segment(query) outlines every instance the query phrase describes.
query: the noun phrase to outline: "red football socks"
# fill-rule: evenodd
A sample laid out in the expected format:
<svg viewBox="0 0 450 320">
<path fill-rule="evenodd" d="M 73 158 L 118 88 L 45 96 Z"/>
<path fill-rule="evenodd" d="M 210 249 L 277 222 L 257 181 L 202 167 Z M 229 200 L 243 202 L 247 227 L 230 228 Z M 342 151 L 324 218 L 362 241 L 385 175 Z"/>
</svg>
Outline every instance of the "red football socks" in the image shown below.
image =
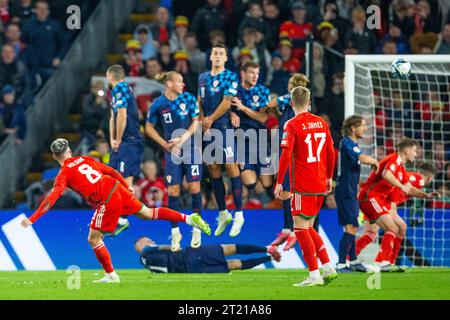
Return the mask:
<svg viewBox="0 0 450 320">
<path fill-rule="evenodd" d="M 396 236 L 393 232 L 389 231 L 385 232 L 379 251 L 375 259 L 375 263 L 376 262 L 390 261 L 391 254 L 393 250 L 394 242 L 396 238 Z"/>
<path fill-rule="evenodd" d="M 322 264 L 323 265 L 330 262 L 330 260 L 325 246 L 321 237 L 312 226 L 309 229 L 309 233 L 314 244 L 317 256 Z"/>
<path fill-rule="evenodd" d="M 96 256 L 106 273 L 110 273 L 114 271 L 114 269 L 112 265 L 111 258 L 109 252 L 106 247 L 104 243 L 102 243 L 93 249 Z"/>
<path fill-rule="evenodd" d="M 303 254 L 303 257 L 308 267 L 309 271 L 314 271 L 318 269 L 317 257 L 314 243 L 308 230 L 309 229 L 305 229 L 293 228 Z"/>
<path fill-rule="evenodd" d="M 394 244 L 393 249 L 391 254 L 390 259 L 391 264 L 395 264 L 395 262 L 398 256 L 401 246 L 403 239 L 403 237 L 396 237 L 394 241 Z"/>
<path fill-rule="evenodd" d="M 358 238 L 356 242 L 356 247 L 355 249 L 357 257 L 363 249 L 373 241 L 375 240 L 376 236 L 376 234 L 371 232 L 366 232 Z"/>
<path fill-rule="evenodd" d="M 156 220 L 166 220 L 176 222 L 186 222 L 186 215 L 174 210 L 169 208 L 162 207 L 160 208 L 155 208 L 153 212 L 153 219 Z"/>
</svg>

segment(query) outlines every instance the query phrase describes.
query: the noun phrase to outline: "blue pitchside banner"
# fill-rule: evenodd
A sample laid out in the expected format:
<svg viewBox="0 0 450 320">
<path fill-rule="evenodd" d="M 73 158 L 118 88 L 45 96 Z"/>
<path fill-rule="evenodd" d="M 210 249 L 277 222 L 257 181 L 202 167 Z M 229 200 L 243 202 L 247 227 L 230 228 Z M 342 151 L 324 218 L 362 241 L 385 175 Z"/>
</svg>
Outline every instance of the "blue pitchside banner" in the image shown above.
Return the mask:
<svg viewBox="0 0 450 320">
<path fill-rule="evenodd" d="M 93 212 L 88 210 L 52 210 L 30 228 L 24 229 L 19 225 L 24 215 L 29 216 L 31 212 L 2 210 L 0 214 L 0 270 L 46 270 L 65 269 L 73 264 L 83 269 L 99 269 L 100 267 L 87 241 L 88 228 Z M 135 240 L 141 236 L 148 236 L 160 244 L 170 244 L 170 223 L 166 221 L 143 221 L 130 216 L 130 228 L 115 238 L 107 237 L 105 241 L 113 259 L 113 263 L 116 268 L 141 268 L 138 256 L 133 247 Z M 443 265 L 450 266 L 450 246 L 449 213 L 425 212 L 425 222 L 421 227 L 409 228 L 408 237 L 420 253 L 434 265 Z M 230 225 L 220 237 L 202 235 L 202 244 L 227 244 L 231 243 L 250 244 L 265 246 L 271 243 L 282 227 L 283 219 L 281 210 L 246 210 L 245 215 L 245 223 L 240 235 L 233 238 L 228 236 Z M 342 228 L 337 225 L 337 210 L 322 210 L 320 214 L 320 232 L 328 249 L 332 263 L 336 263 L 339 240 L 342 234 Z M 305 268 L 298 245 L 292 250 L 283 253 L 281 246 L 282 259 L 280 263 L 273 262 L 260 266 L 260 268 Z M 217 210 L 204 210 L 203 217 L 211 224 L 212 230 L 215 230 Z M 189 246 L 191 235 L 191 228 L 181 223 L 180 228 L 183 235 L 182 246 Z M 404 259 L 404 264 L 411 265 L 410 259 Z"/>
</svg>

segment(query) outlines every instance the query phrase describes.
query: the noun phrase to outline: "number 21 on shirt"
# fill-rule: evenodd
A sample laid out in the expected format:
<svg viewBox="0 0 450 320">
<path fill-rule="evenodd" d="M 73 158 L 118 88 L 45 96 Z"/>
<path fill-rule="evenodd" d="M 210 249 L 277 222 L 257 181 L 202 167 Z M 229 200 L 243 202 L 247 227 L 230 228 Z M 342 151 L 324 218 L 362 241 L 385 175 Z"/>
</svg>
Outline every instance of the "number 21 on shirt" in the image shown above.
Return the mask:
<svg viewBox="0 0 450 320">
<path fill-rule="evenodd" d="M 306 137 L 305 142 L 308 146 L 308 154 L 307 163 L 320 162 L 320 154 L 324 145 L 326 141 L 326 133 L 322 132 L 317 132 L 319 133 L 313 133 L 315 134 L 308 133 Z M 316 152 L 315 151 L 316 157 L 314 154 L 312 139 L 313 136 L 315 141 L 319 141 Z"/>
</svg>

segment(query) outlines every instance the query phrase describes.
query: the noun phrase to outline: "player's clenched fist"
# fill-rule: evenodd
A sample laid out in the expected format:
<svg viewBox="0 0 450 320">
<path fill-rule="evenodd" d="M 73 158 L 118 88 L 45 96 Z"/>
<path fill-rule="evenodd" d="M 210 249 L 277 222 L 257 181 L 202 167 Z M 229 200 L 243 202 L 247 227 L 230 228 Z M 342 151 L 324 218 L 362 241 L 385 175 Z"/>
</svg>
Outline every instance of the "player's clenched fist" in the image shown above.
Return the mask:
<svg viewBox="0 0 450 320">
<path fill-rule="evenodd" d="M 26 218 L 22 220 L 21 225 L 22 227 L 26 228 L 32 225 L 33 223 L 28 219 Z"/>
</svg>

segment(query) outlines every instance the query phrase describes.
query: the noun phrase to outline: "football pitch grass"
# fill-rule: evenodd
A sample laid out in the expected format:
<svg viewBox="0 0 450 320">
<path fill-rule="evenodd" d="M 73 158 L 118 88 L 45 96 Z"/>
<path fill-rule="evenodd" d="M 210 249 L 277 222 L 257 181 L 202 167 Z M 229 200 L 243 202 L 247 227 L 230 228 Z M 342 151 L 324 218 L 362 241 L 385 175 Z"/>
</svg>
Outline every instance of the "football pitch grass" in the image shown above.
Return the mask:
<svg viewBox="0 0 450 320">
<path fill-rule="evenodd" d="M 104 274 L 99 270 L 82 270 L 80 276 L 80 289 L 68 290 L 67 283 L 76 284 L 70 274 L 63 271 L 35 272 L 30 271 L 0 272 L 0 299 L 29 299 L 74 300 L 82 299 L 93 300 L 125 299 L 186 300 L 288 300 L 325 299 L 380 299 L 384 300 L 409 299 L 450 299 L 450 268 L 413 268 L 404 273 L 380 273 L 379 289 L 369 289 L 367 283 L 377 286 L 375 278 L 368 279 L 374 274 L 353 273 L 349 274 L 340 274 L 338 278 L 325 287 L 292 287 L 293 283 L 300 282 L 307 274 L 306 270 L 260 270 L 234 271 L 229 274 L 152 274 L 145 270 L 116 270 L 121 277 L 121 283 L 93 284 L 92 280 L 98 279 Z"/>
</svg>

